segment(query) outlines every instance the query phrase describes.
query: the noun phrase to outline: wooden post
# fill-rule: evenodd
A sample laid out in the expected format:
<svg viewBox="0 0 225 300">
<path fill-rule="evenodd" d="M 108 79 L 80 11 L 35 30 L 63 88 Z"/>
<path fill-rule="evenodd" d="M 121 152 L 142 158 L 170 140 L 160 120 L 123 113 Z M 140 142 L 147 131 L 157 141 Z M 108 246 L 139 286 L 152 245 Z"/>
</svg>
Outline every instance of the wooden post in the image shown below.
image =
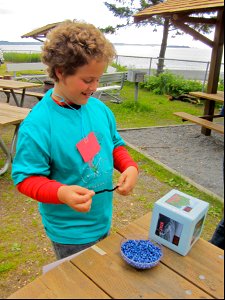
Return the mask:
<svg viewBox="0 0 225 300">
<path fill-rule="evenodd" d="M 218 93 L 217 92 L 219 80 L 221 64 L 223 55 L 224 35 L 224 11 L 219 11 L 217 17 L 217 22 L 215 28 L 215 33 L 213 46 L 212 51 L 211 61 L 208 80 L 207 93 L 214 94 Z M 215 102 L 206 100 L 204 112 L 204 115 L 212 115 L 214 114 L 215 106 Z M 211 135 L 211 130 L 203 127 L 201 131 L 204 135 L 209 136 Z M 213 121 L 213 118 L 211 118 L 210 121 Z"/>
<path fill-rule="evenodd" d="M 3 79 L 10 80 L 11 80 L 11 75 L 5 75 L 4 74 Z"/>
</svg>

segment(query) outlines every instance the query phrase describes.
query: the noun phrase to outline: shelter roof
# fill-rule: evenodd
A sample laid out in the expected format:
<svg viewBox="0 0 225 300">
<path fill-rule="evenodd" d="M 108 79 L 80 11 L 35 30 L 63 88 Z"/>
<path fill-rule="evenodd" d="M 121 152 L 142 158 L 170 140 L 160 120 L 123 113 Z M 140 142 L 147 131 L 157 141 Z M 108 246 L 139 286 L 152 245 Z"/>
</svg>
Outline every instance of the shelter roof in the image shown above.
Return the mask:
<svg viewBox="0 0 225 300">
<path fill-rule="evenodd" d="M 56 23 L 49 24 L 34 30 L 21 36 L 23 38 L 28 38 L 30 37 L 40 41 L 44 41 L 42 39 L 46 37 L 46 35 L 48 32 L 49 31 L 55 27 L 62 22 L 58 22 Z"/>
<path fill-rule="evenodd" d="M 222 0 L 167 0 L 166 2 L 151 6 L 141 11 L 134 15 L 134 19 L 136 23 L 142 20 L 147 19 L 155 15 L 168 16 L 170 16 L 176 13 L 186 13 L 184 14 L 200 13 L 218 11 L 219 9 L 224 7 L 224 1 Z"/>
<path fill-rule="evenodd" d="M 209 74 L 208 78 L 207 93 L 217 93 L 220 71 L 223 54 L 224 38 L 224 0 L 167 0 L 165 2 L 151 6 L 141 11 L 134 15 L 134 21 L 137 22 L 148 19 L 156 15 L 159 15 L 165 18 L 165 22 L 169 21 L 176 27 L 191 35 L 195 39 L 201 41 L 212 48 L 211 60 Z M 196 29 L 191 27 L 189 24 L 211 24 L 215 26 L 214 40 L 211 40 Z M 207 18 L 204 14 L 208 12 L 217 12 L 217 17 Z M 199 13 L 203 13 L 203 17 L 195 16 Z"/>
</svg>

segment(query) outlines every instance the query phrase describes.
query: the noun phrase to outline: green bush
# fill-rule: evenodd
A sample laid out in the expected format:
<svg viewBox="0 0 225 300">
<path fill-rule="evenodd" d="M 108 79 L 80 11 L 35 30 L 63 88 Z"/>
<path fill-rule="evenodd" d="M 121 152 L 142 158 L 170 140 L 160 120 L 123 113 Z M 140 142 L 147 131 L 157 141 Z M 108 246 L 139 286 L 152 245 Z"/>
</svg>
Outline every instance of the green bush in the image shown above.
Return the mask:
<svg viewBox="0 0 225 300">
<path fill-rule="evenodd" d="M 219 80 L 218 89 L 220 91 L 224 91 L 224 80 L 222 79 Z"/>
<path fill-rule="evenodd" d="M 27 53 L 9 52 L 4 52 L 4 58 L 6 62 L 20 63 L 25 62 L 39 62 L 41 61 L 41 57 L 40 53 Z"/>
<path fill-rule="evenodd" d="M 117 72 L 123 72 L 127 71 L 127 67 L 121 65 L 114 62 L 110 65 L 115 68 L 116 68 Z"/>
<path fill-rule="evenodd" d="M 198 81 L 194 80 L 188 80 L 184 79 L 184 77 L 176 75 L 167 71 L 157 76 L 147 76 L 145 82 L 141 83 L 140 84 L 140 88 L 142 88 L 146 89 L 150 91 L 154 94 L 161 95 L 170 95 L 174 97 L 177 97 L 183 94 L 187 94 L 191 91 L 201 91 L 202 89 L 202 83 Z"/>
</svg>

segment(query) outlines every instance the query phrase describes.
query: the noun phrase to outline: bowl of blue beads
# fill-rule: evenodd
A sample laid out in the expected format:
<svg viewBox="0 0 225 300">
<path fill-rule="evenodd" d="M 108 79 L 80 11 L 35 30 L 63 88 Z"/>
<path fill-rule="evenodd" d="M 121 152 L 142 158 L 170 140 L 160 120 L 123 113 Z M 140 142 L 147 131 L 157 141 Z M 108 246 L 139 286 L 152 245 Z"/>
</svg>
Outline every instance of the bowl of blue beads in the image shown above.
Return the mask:
<svg viewBox="0 0 225 300">
<path fill-rule="evenodd" d="M 162 249 L 161 245 L 149 239 L 123 239 L 121 243 L 121 247 L 120 252 L 123 259 L 130 265 L 138 269 L 149 269 L 157 265 L 161 259 L 163 255 Z"/>
</svg>

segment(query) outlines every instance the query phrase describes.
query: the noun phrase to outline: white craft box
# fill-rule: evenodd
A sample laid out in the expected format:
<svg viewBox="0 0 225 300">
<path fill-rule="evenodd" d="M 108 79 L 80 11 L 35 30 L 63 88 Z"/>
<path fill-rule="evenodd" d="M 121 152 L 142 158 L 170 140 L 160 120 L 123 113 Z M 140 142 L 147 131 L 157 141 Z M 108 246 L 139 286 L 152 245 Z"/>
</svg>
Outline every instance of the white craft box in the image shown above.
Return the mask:
<svg viewBox="0 0 225 300">
<path fill-rule="evenodd" d="M 200 238 L 201 234 L 209 207 L 208 203 L 181 192 L 177 190 L 173 189 L 159 200 L 155 202 L 150 226 L 149 237 L 154 240 L 184 256 L 188 253 L 196 241 Z"/>
</svg>

